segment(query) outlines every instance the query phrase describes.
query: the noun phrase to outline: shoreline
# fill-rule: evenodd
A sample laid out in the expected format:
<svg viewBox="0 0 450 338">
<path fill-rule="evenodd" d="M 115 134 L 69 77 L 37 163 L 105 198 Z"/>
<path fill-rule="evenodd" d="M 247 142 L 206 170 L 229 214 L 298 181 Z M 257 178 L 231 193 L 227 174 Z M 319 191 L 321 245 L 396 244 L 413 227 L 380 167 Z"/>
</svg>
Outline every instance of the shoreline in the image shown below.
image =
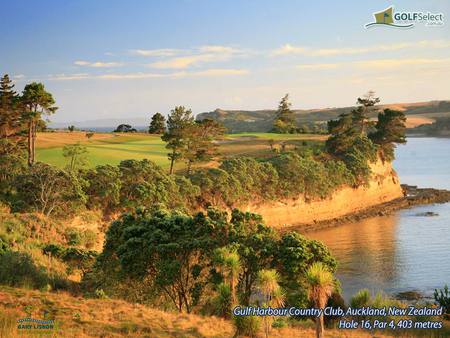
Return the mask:
<svg viewBox="0 0 450 338">
<path fill-rule="evenodd" d="M 405 196 L 396 199 L 369 207 L 366 209 L 331 219 L 302 224 L 293 225 L 277 229 L 281 232 L 285 232 L 294 230 L 303 233 L 341 225 L 347 223 L 353 223 L 365 219 L 380 216 L 387 216 L 399 210 L 408 209 L 417 206 L 437 203 L 441 204 L 450 202 L 450 191 L 442 189 L 426 188 L 420 188 L 402 183 L 401 187 Z"/>
</svg>

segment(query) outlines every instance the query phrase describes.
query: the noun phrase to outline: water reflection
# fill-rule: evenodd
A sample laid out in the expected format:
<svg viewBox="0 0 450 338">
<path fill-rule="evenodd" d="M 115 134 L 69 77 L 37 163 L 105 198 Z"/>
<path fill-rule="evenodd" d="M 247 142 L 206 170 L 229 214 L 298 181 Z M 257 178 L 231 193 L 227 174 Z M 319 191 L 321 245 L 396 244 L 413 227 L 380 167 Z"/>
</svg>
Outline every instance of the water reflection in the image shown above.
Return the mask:
<svg viewBox="0 0 450 338">
<path fill-rule="evenodd" d="M 341 280 L 344 296 L 348 300 L 358 289 L 367 288 L 374 292 L 381 290 L 389 294 L 410 290 L 417 290 L 430 297 L 435 288 L 441 288 L 446 284 L 450 284 L 450 203 L 421 206 L 406 210 L 399 211 L 394 216 L 378 217 L 319 231 L 307 233 L 307 237 L 320 240 L 328 246 L 339 262 L 337 277 Z M 394 164 L 401 182 L 418 186 L 450 189 L 450 139 L 426 138 L 408 139 L 407 146 L 400 146 L 397 151 L 397 159 Z M 424 212 L 433 212 L 439 215 L 434 217 L 417 216 Z"/>
</svg>

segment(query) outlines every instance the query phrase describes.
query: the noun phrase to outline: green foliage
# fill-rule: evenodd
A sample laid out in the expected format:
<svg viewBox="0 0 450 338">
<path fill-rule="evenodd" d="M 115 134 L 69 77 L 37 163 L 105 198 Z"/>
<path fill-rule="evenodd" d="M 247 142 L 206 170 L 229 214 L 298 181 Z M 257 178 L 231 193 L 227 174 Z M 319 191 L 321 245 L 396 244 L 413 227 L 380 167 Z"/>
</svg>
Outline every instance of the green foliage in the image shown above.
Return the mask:
<svg viewBox="0 0 450 338">
<path fill-rule="evenodd" d="M 88 152 L 87 148 L 79 143 L 67 145 L 63 146 L 63 155 L 68 161 L 66 167 L 68 171 L 76 171 L 86 166 L 88 162 L 87 156 Z"/>
<path fill-rule="evenodd" d="M 236 328 L 237 334 L 250 337 L 257 337 L 260 329 L 261 327 L 261 318 L 257 316 L 234 316 L 233 318 L 233 322 Z"/>
<path fill-rule="evenodd" d="M 297 255 L 281 252 L 286 243 L 286 239 L 280 239 L 272 228 L 263 224 L 259 215 L 233 210 L 230 221 L 226 213 L 211 208 L 206 215 L 202 213 L 192 216 L 176 212 L 169 213 L 163 209 L 148 210 L 140 209 L 133 214 L 125 214 L 118 220 L 112 223 L 108 230 L 103 252 L 98 258 L 91 279 L 97 279 L 94 288 L 105 288 L 114 278 L 118 284 L 134 281 L 145 282 L 148 287 L 147 294 L 154 294 L 156 289 L 163 293 L 179 311 L 191 311 L 193 307 L 204 302 L 205 295 L 210 287 L 217 291 L 217 302 L 213 302 L 214 308 L 222 313 L 228 303 L 225 287 L 218 287 L 221 282 L 229 287 L 231 304 L 237 304 L 238 299 L 244 304 L 248 305 L 260 270 L 276 268 L 283 283 L 291 276 L 287 271 L 295 269 L 293 265 L 298 264 L 294 277 L 299 281 L 309 265 L 318 261 L 324 262 L 334 271 L 336 263 L 326 248 L 321 244 L 298 236 L 302 246 L 297 248 Z M 109 281 L 103 276 L 108 276 Z"/>
<path fill-rule="evenodd" d="M 20 108 L 20 104 L 19 99 L 17 94 L 14 90 L 14 85 L 6 73 L 0 80 L 0 139 L 9 138 L 7 137 L 15 136 L 17 133 L 21 123 Z"/>
<path fill-rule="evenodd" d="M 150 215 L 144 211 L 132 217 L 128 216 L 122 218 L 123 235 L 121 237 L 117 252 L 122 267 L 126 272 L 139 278 L 145 278 L 149 272 L 153 275 L 156 284 L 174 303 L 178 310 L 190 312 L 196 301 L 196 289 L 202 287 L 205 281 L 206 268 L 202 262 L 207 261 L 208 255 L 211 251 L 214 241 L 211 237 L 212 227 L 201 213 L 194 218 L 181 214 L 169 214 L 160 210 Z M 111 236 L 116 237 L 108 231 L 106 241 L 111 242 Z"/>
<path fill-rule="evenodd" d="M 186 108 L 182 106 L 177 106 L 171 112 L 168 118 L 167 123 L 167 130 L 161 138 L 167 143 L 166 148 L 171 150 L 171 153 L 168 154 L 169 160 L 171 161 L 170 170 L 170 174 L 174 173 L 173 172 L 173 166 L 176 161 L 181 158 L 183 154 L 183 150 L 185 147 L 189 128 L 194 125 L 194 118 L 191 110 L 186 110 Z"/>
<path fill-rule="evenodd" d="M 241 191 L 240 200 L 243 201 L 251 201 L 257 196 L 264 200 L 270 200 L 275 198 L 277 183 L 278 185 L 278 173 L 270 162 L 258 162 L 256 159 L 248 157 L 240 157 L 238 158 L 226 160 L 221 163 L 220 168 L 236 179 L 239 185 L 239 190 Z"/>
<path fill-rule="evenodd" d="M 114 131 L 114 132 L 123 133 L 133 133 L 138 131 L 130 125 L 128 124 L 121 124 L 117 126 L 117 127 Z"/>
<path fill-rule="evenodd" d="M 442 289 L 438 291 L 439 290 L 435 289 L 434 294 L 434 298 L 437 303 L 444 308 L 446 314 L 450 314 L 450 294 L 449 289 L 447 285 L 445 285 L 443 291 Z"/>
<path fill-rule="evenodd" d="M 369 306 L 371 299 L 371 295 L 369 290 L 367 289 L 363 289 L 358 291 L 355 295 L 353 295 L 350 301 L 350 306 L 353 308 L 358 308 L 365 307 Z"/>
<path fill-rule="evenodd" d="M 69 132 L 71 132 L 75 131 L 75 126 L 73 125 L 69 125 L 67 128 Z"/>
<path fill-rule="evenodd" d="M 157 112 L 152 117 L 148 132 L 151 134 L 163 134 L 166 130 L 166 125 L 165 118 L 161 113 Z"/>
<path fill-rule="evenodd" d="M 42 119 L 42 115 L 49 115 L 54 113 L 58 108 L 54 106 L 55 102 L 51 93 L 47 92 L 43 84 L 41 83 L 32 82 L 24 87 L 20 101 L 24 108 L 22 116 L 23 121 L 27 124 L 28 150 L 28 163 L 31 167 L 35 162 L 35 144 L 37 128 L 41 127 L 39 126 L 46 123 Z"/>
<path fill-rule="evenodd" d="M 122 161 L 119 166 L 121 180 L 120 199 L 120 205 L 124 207 L 131 208 L 142 206 L 149 207 L 157 203 L 173 207 L 179 205 L 180 201 L 177 197 L 178 189 L 174 179 L 170 176 L 161 168 L 150 161 L 145 159 L 141 161 L 131 160 Z"/>
<path fill-rule="evenodd" d="M 214 309 L 215 311 L 215 315 L 226 318 L 230 318 L 230 310 L 232 306 L 232 302 L 231 289 L 229 284 L 224 283 L 220 283 L 217 287 L 217 294 L 213 300 Z"/>
<path fill-rule="evenodd" d="M 17 176 L 15 182 L 15 186 L 17 190 L 18 202 L 14 207 L 22 211 L 36 211 L 46 215 L 55 214 L 60 216 L 69 215 L 81 207 L 85 203 L 86 197 L 82 189 L 81 183 L 79 179 L 71 174 L 46 164 L 38 162 L 26 172 Z"/>
<path fill-rule="evenodd" d="M 192 163 L 207 161 L 217 154 L 217 150 L 218 146 L 213 141 L 224 134 L 225 129 L 221 124 L 213 120 L 208 119 L 204 119 L 186 127 L 185 134 L 185 145 L 182 151 L 182 157 L 187 161 L 187 171 L 190 175 Z"/>
<path fill-rule="evenodd" d="M 208 206 L 232 206 L 237 202 L 238 202 L 242 194 L 241 188 L 237 179 L 226 171 L 219 168 L 211 168 L 207 169 L 199 170 L 192 174 L 190 178 L 193 183 L 201 188 L 201 194 L 199 197 L 201 200 L 201 204 Z"/>
<path fill-rule="evenodd" d="M 45 288 L 49 284 L 55 286 L 56 288 L 65 287 L 65 284 L 61 278 L 57 276 L 49 277 L 44 268 L 35 265 L 31 256 L 27 253 L 12 251 L 6 251 L 2 254 L 0 254 L 0 284 L 15 287 L 29 287 L 37 289 Z"/>
<path fill-rule="evenodd" d="M 276 116 L 273 123 L 273 131 L 279 133 L 292 133 L 296 131 L 296 124 L 295 117 L 294 113 L 290 110 L 291 104 L 289 101 L 289 96 L 287 93 L 281 100 L 279 104 L 278 110 L 276 112 Z"/>
<path fill-rule="evenodd" d="M 101 165 L 87 171 L 84 176 L 85 179 L 88 183 L 85 189 L 88 199 L 88 204 L 91 209 L 98 208 L 104 210 L 106 214 L 115 209 L 120 204 L 120 194 L 122 186 L 121 173 L 120 169 L 118 167 L 109 165 Z"/>
<path fill-rule="evenodd" d="M 368 135 L 375 144 L 379 145 L 382 152 L 382 157 L 386 160 L 391 162 L 394 158 L 394 150 L 397 144 L 402 144 L 406 143 L 405 126 L 406 118 L 404 112 L 388 109 L 386 109 L 378 114 L 378 120 L 375 126 L 375 132 Z"/>
</svg>

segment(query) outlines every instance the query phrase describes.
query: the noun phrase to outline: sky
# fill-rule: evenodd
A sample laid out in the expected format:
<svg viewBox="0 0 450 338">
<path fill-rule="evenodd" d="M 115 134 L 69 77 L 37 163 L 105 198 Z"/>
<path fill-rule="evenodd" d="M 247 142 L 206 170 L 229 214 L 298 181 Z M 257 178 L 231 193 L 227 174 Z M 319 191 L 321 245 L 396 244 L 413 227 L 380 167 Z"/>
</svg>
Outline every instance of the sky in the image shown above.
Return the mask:
<svg viewBox="0 0 450 338">
<path fill-rule="evenodd" d="M 60 110 L 50 119 L 55 122 L 83 121 L 110 118 L 149 117 L 156 112 L 166 114 L 177 105 L 183 105 L 198 113 L 217 109 L 275 109 L 282 95 L 289 93 L 294 108 L 303 109 L 354 105 L 357 97 L 373 89 L 384 103 L 410 102 L 450 99 L 450 1 L 352 1 L 216 0 L 123 0 L 33 1 L 21 0 L 9 1 L 1 0 L 0 38 L 0 73 L 12 76 L 17 90 L 21 91 L 26 83 L 39 80 L 53 95 Z M 410 29 L 383 27 L 364 28 L 365 24 L 373 21 L 373 13 L 391 6 L 397 11 L 420 11 L 444 14 L 444 26 L 430 27 L 418 22 Z"/>
</svg>

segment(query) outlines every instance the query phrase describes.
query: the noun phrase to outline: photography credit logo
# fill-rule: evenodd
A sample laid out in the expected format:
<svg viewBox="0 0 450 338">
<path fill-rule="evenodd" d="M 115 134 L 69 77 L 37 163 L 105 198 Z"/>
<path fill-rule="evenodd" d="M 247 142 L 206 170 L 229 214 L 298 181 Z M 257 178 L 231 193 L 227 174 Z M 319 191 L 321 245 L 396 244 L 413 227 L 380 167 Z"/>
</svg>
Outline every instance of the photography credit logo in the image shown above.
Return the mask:
<svg viewBox="0 0 450 338">
<path fill-rule="evenodd" d="M 368 23 L 363 27 L 368 28 L 379 26 L 385 26 L 399 28 L 410 28 L 414 27 L 417 23 L 421 23 L 427 26 L 442 26 L 444 23 L 444 17 L 443 13 L 435 13 L 419 11 L 408 12 L 404 11 L 398 12 L 394 11 L 394 7 L 392 6 L 382 11 L 373 13 L 375 20 L 376 21 Z"/>
</svg>

